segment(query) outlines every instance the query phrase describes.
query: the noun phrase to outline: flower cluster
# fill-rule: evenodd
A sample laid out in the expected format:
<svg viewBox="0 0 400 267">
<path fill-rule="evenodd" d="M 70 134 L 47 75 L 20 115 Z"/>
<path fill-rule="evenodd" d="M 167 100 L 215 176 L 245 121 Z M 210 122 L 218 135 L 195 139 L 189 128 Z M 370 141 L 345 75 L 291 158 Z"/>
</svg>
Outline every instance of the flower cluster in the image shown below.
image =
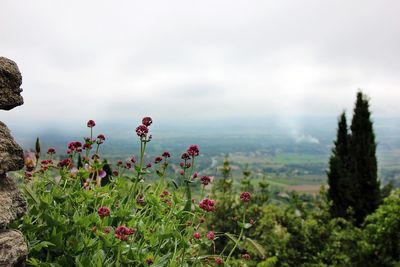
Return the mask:
<svg viewBox="0 0 400 267">
<path fill-rule="evenodd" d="M 240 194 L 240 198 L 243 202 L 247 202 L 250 201 L 251 197 L 251 194 L 248 192 L 243 192 Z"/>
<path fill-rule="evenodd" d="M 58 163 L 58 166 L 62 168 L 64 167 L 68 167 L 72 166 L 72 163 L 71 158 L 67 158 L 62 160 Z"/>
<path fill-rule="evenodd" d="M 135 230 L 131 228 L 129 228 L 125 226 L 120 226 L 116 228 L 115 232 L 115 236 L 116 238 L 121 240 L 122 241 L 127 241 L 129 236 L 135 233 Z"/>
<path fill-rule="evenodd" d="M 96 125 L 94 120 L 89 120 L 87 123 L 87 127 L 90 128 L 92 128 Z"/>
<path fill-rule="evenodd" d="M 108 217 L 110 215 L 110 211 L 108 207 L 103 206 L 99 208 L 97 212 L 98 212 L 98 214 L 101 218 Z"/>
<path fill-rule="evenodd" d="M 210 240 L 214 240 L 215 238 L 215 233 L 213 231 L 209 231 L 206 235 L 207 239 Z"/>
<path fill-rule="evenodd" d="M 211 178 L 208 176 L 202 176 L 200 179 L 200 180 L 203 185 L 207 185 L 211 182 Z"/>
<path fill-rule="evenodd" d="M 204 210 L 208 212 L 213 212 L 215 209 L 215 201 L 211 199 L 206 198 L 202 200 L 201 200 L 199 204 L 199 207 Z"/>
<path fill-rule="evenodd" d="M 51 147 L 49 148 L 48 149 L 47 154 L 52 155 L 56 153 L 56 152 L 55 148 Z"/>
<path fill-rule="evenodd" d="M 199 153 L 199 149 L 198 145 L 190 145 L 188 149 L 187 150 L 188 155 L 193 157 L 198 156 L 200 152 Z"/>
<path fill-rule="evenodd" d="M 71 154 L 71 153 L 75 152 L 79 153 L 82 152 L 82 143 L 78 141 L 73 141 L 68 144 L 68 147 L 67 154 Z"/>
<path fill-rule="evenodd" d="M 104 134 L 99 134 L 97 137 L 97 141 L 95 142 L 99 145 L 104 143 L 105 139 L 105 135 Z"/>
</svg>

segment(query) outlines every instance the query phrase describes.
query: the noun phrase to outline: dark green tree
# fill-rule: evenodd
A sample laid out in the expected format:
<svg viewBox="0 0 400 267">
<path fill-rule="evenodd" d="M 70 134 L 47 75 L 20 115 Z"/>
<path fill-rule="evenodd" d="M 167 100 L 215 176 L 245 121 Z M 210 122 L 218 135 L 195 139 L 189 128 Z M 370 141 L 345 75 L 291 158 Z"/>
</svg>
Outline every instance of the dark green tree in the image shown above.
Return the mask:
<svg viewBox="0 0 400 267">
<path fill-rule="evenodd" d="M 365 217 L 375 211 L 380 202 L 380 185 L 377 176 L 377 168 L 376 149 L 375 136 L 373 128 L 373 123 L 370 118 L 371 114 L 369 110 L 369 100 L 362 92 L 358 92 L 354 110 L 351 128 L 351 135 L 349 147 L 350 155 L 350 172 L 353 190 L 352 194 L 354 201 L 354 214 L 357 224 L 360 225 L 363 221 Z"/>
<path fill-rule="evenodd" d="M 331 215 L 334 217 L 348 217 L 346 212 L 352 204 L 351 198 L 349 174 L 349 137 L 346 116 L 343 111 L 339 119 L 336 139 L 329 162 L 329 169 L 327 173 L 329 186 L 328 193 L 328 198 L 332 203 L 330 210 Z"/>
</svg>

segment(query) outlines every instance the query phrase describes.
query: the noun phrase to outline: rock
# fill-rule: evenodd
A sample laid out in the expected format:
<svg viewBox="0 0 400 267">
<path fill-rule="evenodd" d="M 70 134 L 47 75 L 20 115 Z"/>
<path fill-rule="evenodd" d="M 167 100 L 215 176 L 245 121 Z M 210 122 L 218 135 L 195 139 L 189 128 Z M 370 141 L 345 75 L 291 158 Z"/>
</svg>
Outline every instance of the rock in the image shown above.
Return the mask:
<svg viewBox="0 0 400 267">
<path fill-rule="evenodd" d="M 10 178 L 3 175 L 3 177 L 0 177 L 0 229 L 5 228 L 9 224 L 15 220 L 19 218 L 26 212 L 27 206 L 25 199 L 23 198 L 14 181 Z"/>
<path fill-rule="evenodd" d="M 12 266 L 16 267 L 21 266 L 25 266 L 25 262 L 28 254 L 28 248 L 25 242 L 24 237 L 19 231 L 7 229 L 3 229 L 5 230 L 0 230 L 0 267 L 10 267 Z"/>
<path fill-rule="evenodd" d="M 24 165 L 23 151 L 21 147 L 17 144 L 11 135 L 9 130 L 5 124 L 0 121 L 0 175 L 4 174 L 9 171 L 14 171 L 22 169 Z"/>
<path fill-rule="evenodd" d="M 23 97 L 19 94 L 23 91 L 20 87 L 22 83 L 22 77 L 17 65 L 14 61 L 8 59 L 0 56 L 0 109 L 9 110 L 15 107 L 23 104 Z"/>
</svg>

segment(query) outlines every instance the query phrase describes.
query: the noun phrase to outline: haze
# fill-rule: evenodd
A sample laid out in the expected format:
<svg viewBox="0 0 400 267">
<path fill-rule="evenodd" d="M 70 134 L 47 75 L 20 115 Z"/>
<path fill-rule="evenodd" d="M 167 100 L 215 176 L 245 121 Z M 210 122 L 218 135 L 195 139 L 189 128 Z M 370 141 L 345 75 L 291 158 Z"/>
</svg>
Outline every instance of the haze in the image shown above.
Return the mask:
<svg viewBox="0 0 400 267">
<path fill-rule="evenodd" d="M 400 97 L 400 28 L 400 1 L 162 1 L 3 1 L 1 6 L 0 29 L 0 54 L 17 62 L 23 75 L 24 105 L 9 112 L 2 112 L 0 119 L 13 127 L 37 128 L 50 126 L 67 130 L 73 125 L 81 127 L 87 119 L 111 121 L 136 125 L 144 115 L 151 115 L 159 121 L 177 123 L 239 118 L 282 118 L 291 125 L 296 117 L 319 116 L 336 117 L 345 108 L 350 114 L 356 93 L 360 87 L 371 99 L 371 107 L 376 117 L 398 117 L 400 113 L 399 101 Z"/>
</svg>

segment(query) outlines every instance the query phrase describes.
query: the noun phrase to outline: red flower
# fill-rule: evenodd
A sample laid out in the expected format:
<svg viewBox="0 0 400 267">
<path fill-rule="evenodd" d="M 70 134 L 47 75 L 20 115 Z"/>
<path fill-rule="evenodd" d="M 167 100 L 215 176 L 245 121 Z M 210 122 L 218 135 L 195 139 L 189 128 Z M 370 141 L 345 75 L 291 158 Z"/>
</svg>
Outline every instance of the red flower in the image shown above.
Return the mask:
<svg viewBox="0 0 400 267">
<path fill-rule="evenodd" d="M 209 231 L 206 235 L 207 239 L 212 240 L 214 240 L 215 237 L 215 233 L 213 231 Z"/>
<path fill-rule="evenodd" d="M 148 127 L 145 125 L 140 125 L 136 128 L 136 132 L 138 136 L 142 138 L 147 136 L 147 135 L 149 131 Z"/>
<path fill-rule="evenodd" d="M 243 259 L 246 260 L 250 260 L 251 258 L 251 257 L 248 253 L 244 253 L 242 256 Z"/>
<path fill-rule="evenodd" d="M 101 218 L 108 217 L 110 215 L 110 211 L 108 207 L 103 206 L 99 208 L 97 212 L 98 212 L 98 214 Z"/>
<path fill-rule="evenodd" d="M 56 152 L 55 148 L 51 147 L 49 148 L 48 149 L 47 154 L 55 154 Z"/>
<path fill-rule="evenodd" d="M 170 158 L 171 156 L 171 154 L 167 151 L 166 151 L 161 155 L 166 158 Z"/>
<path fill-rule="evenodd" d="M 99 134 L 97 137 L 98 141 L 97 139 L 97 144 L 102 144 L 105 140 L 105 136 L 103 134 Z"/>
<path fill-rule="evenodd" d="M 142 124 L 148 127 L 152 124 L 152 118 L 150 117 L 144 117 L 142 120 Z"/>
<path fill-rule="evenodd" d="M 67 158 L 62 160 L 58 163 L 59 168 L 60 167 L 67 167 L 71 165 L 71 160 L 70 158 Z"/>
<path fill-rule="evenodd" d="M 199 207 L 204 210 L 208 212 L 213 212 L 215 209 L 215 201 L 207 198 L 203 199 L 199 204 Z"/>
<path fill-rule="evenodd" d="M 187 152 L 189 155 L 195 157 L 193 156 L 198 156 L 199 154 L 199 149 L 198 145 L 190 145 L 187 151 Z"/>
<path fill-rule="evenodd" d="M 83 149 L 87 150 L 92 149 L 92 145 L 88 143 L 86 143 L 83 145 Z"/>
<path fill-rule="evenodd" d="M 251 198 L 251 194 L 248 192 L 242 192 L 240 195 L 240 199 L 244 202 L 248 202 Z"/>
<path fill-rule="evenodd" d="M 222 258 L 218 257 L 216 259 L 215 257 L 215 262 L 217 265 L 221 265 L 225 263 L 224 262 Z"/>
<path fill-rule="evenodd" d="M 92 128 L 96 125 L 94 121 L 95 120 L 89 120 L 87 123 L 87 127 Z"/>
<path fill-rule="evenodd" d="M 154 260 L 150 257 L 146 259 L 146 262 L 148 265 L 152 265 L 154 262 Z"/>
<path fill-rule="evenodd" d="M 181 159 L 186 160 L 190 160 L 190 155 L 189 154 L 185 152 L 185 154 L 184 152 L 181 156 Z"/>
<path fill-rule="evenodd" d="M 115 233 L 115 237 L 123 241 L 127 241 L 129 236 L 135 233 L 135 230 L 131 228 L 129 228 L 125 226 L 120 226 L 116 228 Z"/>
<path fill-rule="evenodd" d="M 203 185 L 207 185 L 211 182 L 211 178 L 208 176 L 202 176 L 200 179 L 200 180 Z"/>
<path fill-rule="evenodd" d="M 193 235 L 194 238 L 198 240 L 199 239 L 201 238 L 201 233 L 199 232 L 195 232 Z"/>
<path fill-rule="evenodd" d="M 106 227 L 104 231 L 106 232 L 104 233 L 110 233 L 110 227 Z"/>
<path fill-rule="evenodd" d="M 193 175 L 193 179 L 196 179 L 198 177 L 198 173 L 196 171 Z"/>
<path fill-rule="evenodd" d="M 158 157 L 155 158 L 154 163 L 156 164 L 160 163 L 163 159 L 163 158 L 158 156 Z"/>
</svg>

